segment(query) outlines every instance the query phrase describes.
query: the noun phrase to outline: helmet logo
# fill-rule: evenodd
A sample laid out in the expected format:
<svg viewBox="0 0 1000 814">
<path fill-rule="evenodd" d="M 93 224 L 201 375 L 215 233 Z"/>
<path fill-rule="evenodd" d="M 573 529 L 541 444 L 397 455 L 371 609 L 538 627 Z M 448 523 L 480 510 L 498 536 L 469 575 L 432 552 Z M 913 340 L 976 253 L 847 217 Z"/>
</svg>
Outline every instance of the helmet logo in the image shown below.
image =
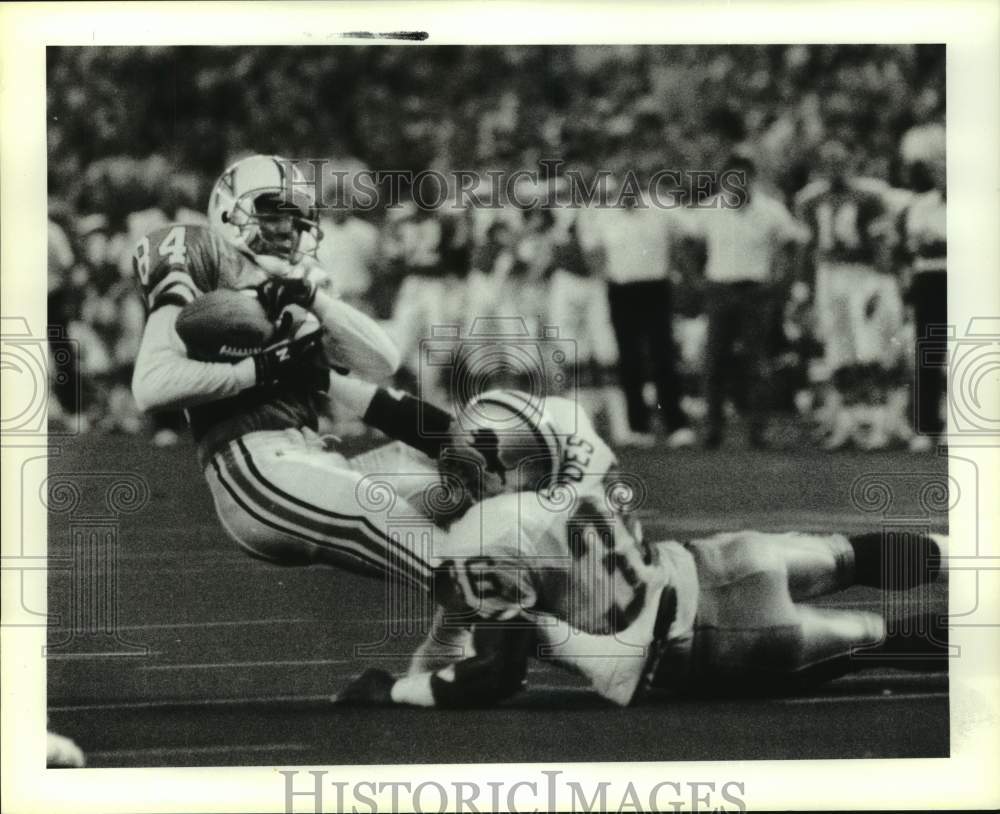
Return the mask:
<svg viewBox="0 0 1000 814">
<path fill-rule="evenodd" d="M 230 194 L 235 194 L 235 167 L 232 167 L 223 174 L 218 180 L 218 184 L 225 187 Z"/>
<path fill-rule="evenodd" d="M 487 463 L 487 472 L 495 473 L 500 477 L 502 485 L 506 486 L 506 476 L 507 470 L 499 456 L 499 437 L 493 429 L 482 428 L 472 431 L 474 448 L 483 455 Z"/>
</svg>

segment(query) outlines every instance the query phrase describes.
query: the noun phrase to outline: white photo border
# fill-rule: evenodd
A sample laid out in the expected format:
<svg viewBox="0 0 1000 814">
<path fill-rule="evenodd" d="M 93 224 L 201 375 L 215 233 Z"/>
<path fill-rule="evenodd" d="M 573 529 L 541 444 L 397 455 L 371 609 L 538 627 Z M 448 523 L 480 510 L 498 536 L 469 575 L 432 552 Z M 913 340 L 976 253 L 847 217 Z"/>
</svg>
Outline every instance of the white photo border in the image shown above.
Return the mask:
<svg viewBox="0 0 1000 814">
<path fill-rule="evenodd" d="M 3 316 L 26 318 L 32 326 L 45 324 L 46 163 L 45 52 L 46 45 L 223 44 L 350 45 L 338 35 L 348 31 L 427 31 L 426 44 L 593 43 L 946 43 L 947 51 L 949 319 L 961 329 L 974 317 L 1000 317 L 999 233 L 1000 5 L 984 0 L 841 2 L 526 3 L 497 1 L 488 3 L 419 2 L 339 3 L 7 3 L 0 7 L 0 227 Z M 541 769 L 561 769 L 563 780 L 611 780 L 610 800 L 629 782 L 640 789 L 664 781 L 741 782 L 749 809 L 960 808 L 1000 806 L 999 764 L 1000 672 L 997 601 L 1000 569 L 983 576 L 982 626 L 955 629 L 951 640 L 963 648 L 951 671 L 951 759 L 911 760 L 777 761 L 529 765 L 477 764 L 447 767 L 449 782 L 541 780 Z M 279 769 L 327 769 L 326 781 L 367 779 L 418 782 L 443 776 L 433 765 L 373 767 L 289 767 L 44 770 L 45 695 L 44 628 L 10 626 L 21 591 L 3 590 L 2 665 L 2 775 L 5 812 L 284 812 L 286 783 Z M 1000 534 L 990 494 L 1000 494 L 997 445 L 975 445 L 961 451 L 978 469 L 979 517 L 953 518 L 950 533 L 956 540 L 976 522 L 983 555 L 997 557 Z M 18 502 L 5 500 L 2 524 L 4 556 L 19 551 L 24 538 L 45 539 L 46 519 L 41 509 L 23 516 Z M 3 447 L 3 495 L 17 495 L 22 449 Z M 43 588 L 29 600 L 33 609 L 47 606 Z M 3 571 L 3 587 L 16 578 Z M 34 455 L 45 454 L 43 437 Z"/>
</svg>

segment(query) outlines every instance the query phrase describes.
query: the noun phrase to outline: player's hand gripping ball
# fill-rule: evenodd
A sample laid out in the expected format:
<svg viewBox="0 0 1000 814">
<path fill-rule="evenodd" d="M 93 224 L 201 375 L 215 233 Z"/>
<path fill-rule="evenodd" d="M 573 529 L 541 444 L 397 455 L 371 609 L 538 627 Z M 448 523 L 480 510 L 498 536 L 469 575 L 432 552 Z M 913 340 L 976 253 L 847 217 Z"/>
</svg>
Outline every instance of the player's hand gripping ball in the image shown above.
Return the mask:
<svg viewBox="0 0 1000 814">
<path fill-rule="evenodd" d="M 284 278 L 282 279 L 271 279 L 257 287 L 257 298 L 264 308 L 266 313 L 274 317 L 281 313 L 287 306 L 294 305 L 306 309 L 310 308 L 315 299 L 317 288 L 316 284 L 310 280 L 303 278 Z"/>
<path fill-rule="evenodd" d="M 259 352 L 271 342 L 275 334 L 275 326 L 268 318 L 255 290 L 240 291 L 221 289 L 203 295 L 184 306 L 175 321 L 175 329 L 187 349 L 190 358 L 202 361 L 238 361 Z"/>
</svg>

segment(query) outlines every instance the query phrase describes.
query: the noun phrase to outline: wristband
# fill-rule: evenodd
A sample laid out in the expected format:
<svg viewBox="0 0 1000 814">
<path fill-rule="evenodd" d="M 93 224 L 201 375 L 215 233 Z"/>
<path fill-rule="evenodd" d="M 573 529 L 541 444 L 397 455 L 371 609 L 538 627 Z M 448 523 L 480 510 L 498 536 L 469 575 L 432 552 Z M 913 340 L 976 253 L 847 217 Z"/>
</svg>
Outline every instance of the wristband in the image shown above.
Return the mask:
<svg viewBox="0 0 1000 814">
<path fill-rule="evenodd" d="M 363 417 L 364 422 L 389 436 L 423 452 L 433 458 L 437 458 L 449 440 L 452 417 L 447 411 L 407 394 L 379 387 L 376 391 Z"/>
</svg>

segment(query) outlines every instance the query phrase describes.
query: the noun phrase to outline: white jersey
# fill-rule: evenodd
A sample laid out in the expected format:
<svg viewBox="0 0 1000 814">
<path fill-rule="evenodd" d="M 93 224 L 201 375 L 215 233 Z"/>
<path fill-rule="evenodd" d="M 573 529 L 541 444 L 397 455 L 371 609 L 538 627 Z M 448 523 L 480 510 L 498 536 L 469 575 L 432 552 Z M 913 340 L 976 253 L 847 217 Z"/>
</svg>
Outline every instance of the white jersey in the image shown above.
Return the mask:
<svg viewBox="0 0 1000 814">
<path fill-rule="evenodd" d="M 636 482 L 620 471 L 614 453 L 598 435 L 585 411 L 572 399 L 556 397 L 546 399 L 535 422 L 558 454 L 558 469 L 541 490 L 515 492 L 492 497 L 472 507 L 449 531 L 450 543 L 461 547 L 448 551 L 446 563 L 462 596 L 455 598 L 481 618 L 511 618 L 531 608 L 571 620 L 577 628 L 590 632 L 618 629 L 637 610 L 641 591 L 636 575 L 647 552 L 622 519 L 641 494 Z"/>
<path fill-rule="evenodd" d="M 617 457 L 597 433 L 586 411 L 574 400 L 563 397 L 549 397 L 544 402 L 543 420 L 548 422 L 556 438 L 559 458 L 557 482 L 561 484 L 572 485 L 577 490 L 591 495 L 604 490 L 605 479 L 618 468 Z"/>
<path fill-rule="evenodd" d="M 471 508 L 449 531 L 450 542 L 463 548 L 438 566 L 449 571 L 452 596 L 437 596 L 438 601 L 453 610 L 466 611 L 475 619 L 512 619 L 527 611 L 544 612 L 568 621 L 573 627 L 591 633 L 608 633 L 625 628 L 642 606 L 645 588 L 639 576 L 649 552 L 628 531 L 620 518 L 601 509 L 595 499 L 554 489 L 551 493 L 516 492 L 491 498 Z"/>
</svg>

